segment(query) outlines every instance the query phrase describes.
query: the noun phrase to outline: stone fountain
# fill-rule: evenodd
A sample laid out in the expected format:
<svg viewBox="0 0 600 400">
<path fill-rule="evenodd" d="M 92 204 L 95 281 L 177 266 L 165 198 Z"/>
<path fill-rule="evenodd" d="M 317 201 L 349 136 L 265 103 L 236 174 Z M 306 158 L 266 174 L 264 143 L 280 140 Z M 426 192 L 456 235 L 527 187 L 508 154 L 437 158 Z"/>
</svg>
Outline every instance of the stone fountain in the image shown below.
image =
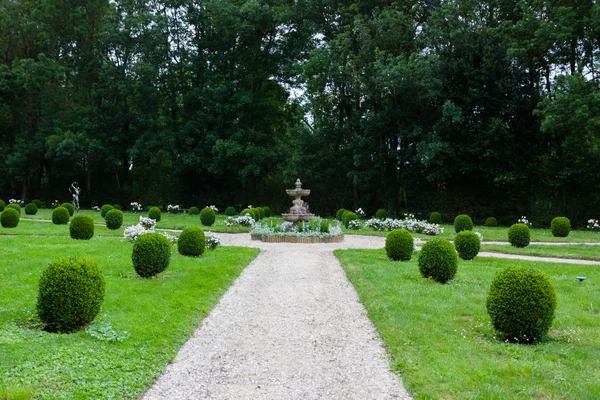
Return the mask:
<svg viewBox="0 0 600 400">
<path fill-rule="evenodd" d="M 293 207 L 290 208 L 290 213 L 282 214 L 283 219 L 288 222 L 297 223 L 301 221 L 307 221 L 311 220 L 314 214 L 309 213 L 304 205 L 304 201 L 300 198 L 310 195 L 310 189 L 302 189 L 302 184 L 300 180 L 301 179 L 297 179 L 295 189 L 287 189 L 286 192 L 289 196 L 296 197 L 293 201 Z"/>
</svg>

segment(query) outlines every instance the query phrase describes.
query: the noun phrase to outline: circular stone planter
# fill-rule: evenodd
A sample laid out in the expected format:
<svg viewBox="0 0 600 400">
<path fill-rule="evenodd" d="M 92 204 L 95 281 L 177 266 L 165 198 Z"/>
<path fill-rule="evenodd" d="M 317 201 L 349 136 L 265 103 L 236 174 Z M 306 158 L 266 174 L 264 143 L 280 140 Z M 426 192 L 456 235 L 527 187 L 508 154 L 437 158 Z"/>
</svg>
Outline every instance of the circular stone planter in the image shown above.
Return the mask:
<svg viewBox="0 0 600 400">
<path fill-rule="evenodd" d="M 264 242 L 271 243 L 338 243 L 344 241 L 344 236 L 318 237 L 305 237 L 283 236 L 267 236 L 258 234 L 256 235 L 251 235 L 251 240 L 260 240 Z"/>
</svg>

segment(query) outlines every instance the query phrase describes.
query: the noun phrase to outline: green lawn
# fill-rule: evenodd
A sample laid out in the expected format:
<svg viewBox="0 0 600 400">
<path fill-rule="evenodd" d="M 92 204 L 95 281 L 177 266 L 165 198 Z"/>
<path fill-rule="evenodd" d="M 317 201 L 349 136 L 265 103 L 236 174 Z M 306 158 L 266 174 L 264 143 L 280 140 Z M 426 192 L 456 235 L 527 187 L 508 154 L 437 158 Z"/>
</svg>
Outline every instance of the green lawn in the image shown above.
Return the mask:
<svg viewBox="0 0 600 400">
<path fill-rule="evenodd" d="M 132 244 L 120 238 L 96 236 L 88 241 L 77 241 L 64 236 L 0 236 L 1 255 L 0 260 L 0 363 L 0 399 L 26 398 L 53 399 L 83 399 L 134 398 L 142 394 L 160 373 L 199 323 L 243 269 L 259 252 L 255 249 L 230 247 L 220 247 L 213 251 L 208 251 L 200 258 L 183 257 L 178 254 L 174 245 L 170 267 L 156 279 L 141 279 L 136 276 L 131 263 Z M 44 332 L 36 316 L 35 307 L 39 277 L 43 269 L 54 259 L 68 256 L 84 256 L 92 258 L 100 265 L 107 282 L 105 299 L 99 316 L 87 330 L 68 335 Z M 40 229 L 67 229 L 37 222 Z"/>
<path fill-rule="evenodd" d="M 524 248 L 519 248 L 508 245 L 487 244 L 483 243 L 481 247 L 481 251 L 490 251 L 503 253 L 529 255 L 530 256 L 556 257 L 563 258 L 571 258 L 593 260 L 600 260 L 600 246 L 596 245 L 541 245 L 531 244 Z"/>
<path fill-rule="evenodd" d="M 388 349 L 393 367 L 401 376 L 410 393 L 418 399 L 600 399 L 600 326 L 598 322 L 600 315 L 600 269 L 595 266 L 565 265 L 546 263 L 531 263 L 519 261 L 519 265 L 531 265 L 547 272 L 556 290 L 558 302 L 555 320 L 548 341 L 539 345 L 517 345 L 500 342 L 495 337 L 484 305 L 491 281 L 496 272 L 518 262 L 511 260 L 477 258 L 470 262 L 460 261 L 456 279 L 449 284 L 443 285 L 421 278 L 416 261 L 418 253 L 408 262 L 392 262 L 387 260 L 384 250 L 337 250 L 336 254 L 359 294 Z M 581 284 L 574 278 L 583 274 L 588 279 Z"/>
</svg>

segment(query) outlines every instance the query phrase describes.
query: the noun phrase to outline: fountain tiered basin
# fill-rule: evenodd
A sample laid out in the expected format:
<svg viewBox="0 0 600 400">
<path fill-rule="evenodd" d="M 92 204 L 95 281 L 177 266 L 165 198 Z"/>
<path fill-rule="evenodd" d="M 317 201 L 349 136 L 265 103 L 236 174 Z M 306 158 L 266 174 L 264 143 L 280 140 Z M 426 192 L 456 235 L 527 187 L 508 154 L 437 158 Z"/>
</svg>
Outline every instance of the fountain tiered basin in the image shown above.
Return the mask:
<svg viewBox="0 0 600 400">
<path fill-rule="evenodd" d="M 305 204 L 301 197 L 305 197 L 309 195 L 311 190 L 307 189 L 302 189 L 302 184 L 300 180 L 301 179 L 297 179 L 295 189 L 287 189 L 286 192 L 289 196 L 296 197 L 293 201 L 294 206 L 290 208 L 290 213 L 286 213 L 282 214 L 283 219 L 288 222 L 296 224 L 302 221 L 310 221 L 314 215 L 314 214 L 309 213 L 305 206 Z"/>
</svg>

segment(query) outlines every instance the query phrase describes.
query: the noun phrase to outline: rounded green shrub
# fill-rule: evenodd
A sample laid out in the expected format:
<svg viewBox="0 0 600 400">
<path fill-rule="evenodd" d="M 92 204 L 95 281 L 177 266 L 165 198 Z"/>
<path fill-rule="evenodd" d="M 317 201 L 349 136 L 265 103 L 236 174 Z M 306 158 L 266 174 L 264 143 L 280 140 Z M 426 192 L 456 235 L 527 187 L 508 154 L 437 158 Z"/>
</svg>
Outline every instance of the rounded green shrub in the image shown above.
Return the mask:
<svg viewBox="0 0 600 400">
<path fill-rule="evenodd" d="M 38 298 L 36 307 L 40 320 L 46 324 L 49 329 L 61 332 L 69 332 L 82 328 L 91 323 L 100 311 L 105 292 L 105 281 L 96 263 L 88 258 L 66 258 L 53 261 L 43 272 L 39 284 Z"/>
<path fill-rule="evenodd" d="M 144 278 L 153 277 L 166 269 L 169 265 L 171 254 L 171 242 L 163 235 L 156 233 L 144 233 L 135 240 L 132 253 L 132 260 L 134 268 L 138 275 Z"/>
<path fill-rule="evenodd" d="M 508 239 L 511 245 L 522 248 L 528 246 L 530 242 L 530 230 L 528 226 L 522 223 L 518 223 L 511 226 L 508 231 Z"/>
<path fill-rule="evenodd" d="M 74 206 L 70 203 L 66 202 L 61 204 L 61 207 L 66 208 L 68 211 L 70 216 L 73 216 L 74 214 Z"/>
<path fill-rule="evenodd" d="M 473 232 L 469 230 L 464 231 L 460 232 L 455 236 L 454 244 L 460 258 L 464 260 L 471 260 L 476 257 L 480 250 L 481 241 L 479 237 Z"/>
<path fill-rule="evenodd" d="M 350 221 L 357 220 L 358 218 L 357 214 L 354 213 L 349 211 L 346 211 L 343 216 L 343 223 L 346 228 L 348 228 Z"/>
<path fill-rule="evenodd" d="M 488 314 L 494 327 L 505 340 L 529 343 L 537 343 L 546 335 L 552 323 L 556 306 L 556 294 L 547 276 L 534 268 L 514 266 L 503 270 L 497 274 L 492 282 L 486 304 Z"/>
<path fill-rule="evenodd" d="M 259 215 L 260 219 L 264 219 L 265 217 L 265 212 L 263 207 L 259 207 L 255 209 L 259 212 Z"/>
<path fill-rule="evenodd" d="M 105 218 L 106 214 L 111 210 L 115 208 L 112 205 L 108 204 L 104 204 L 101 208 L 101 214 L 102 218 Z"/>
<path fill-rule="evenodd" d="M 105 217 L 105 220 L 107 228 L 111 230 L 115 230 L 120 228 L 122 226 L 123 222 L 123 212 L 117 209 L 113 209 L 108 211 Z"/>
<path fill-rule="evenodd" d="M 68 224 L 70 217 L 69 211 L 65 208 L 61 206 L 59 206 L 53 210 L 52 217 L 52 222 L 55 224 L 59 225 Z"/>
<path fill-rule="evenodd" d="M 38 207 L 32 202 L 33 203 L 28 203 L 25 207 L 25 214 L 29 215 L 33 215 L 37 214 L 38 210 Z"/>
<path fill-rule="evenodd" d="M 257 220 L 253 217 L 255 217 L 254 213 L 249 209 L 245 209 L 241 211 L 240 216 L 249 215 L 254 219 Z"/>
<path fill-rule="evenodd" d="M 113 209 L 122 210 L 122 206 L 119 204 L 113 204 Z"/>
<path fill-rule="evenodd" d="M 456 273 L 458 264 L 458 258 L 454 246 L 447 240 L 439 238 L 435 238 L 426 242 L 422 247 L 419 257 L 418 264 L 421 275 L 426 278 L 431 278 L 436 281 L 441 283 L 445 283 L 453 279 Z"/>
<path fill-rule="evenodd" d="M 429 221 L 430 223 L 437 224 L 441 224 L 442 222 L 442 217 L 440 213 L 438 212 L 433 212 L 430 214 Z"/>
<path fill-rule="evenodd" d="M 198 207 L 193 206 L 189 208 L 188 213 L 191 215 L 199 215 L 200 213 L 200 211 Z"/>
<path fill-rule="evenodd" d="M 458 233 L 465 230 L 472 230 L 474 225 L 473 224 L 471 217 L 465 214 L 460 214 L 462 215 L 459 215 L 455 218 L 454 223 L 455 232 Z"/>
<path fill-rule="evenodd" d="M 17 203 L 13 203 L 9 204 L 5 207 L 12 208 L 18 212 L 20 216 L 21 212 L 21 208 L 19 204 Z"/>
<path fill-rule="evenodd" d="M 206 238 L 204 233 L 201 228 L 194 226 L 184 229 L 179 237 L 177 242 L 178 248 L 179 253 L 185 256 L 199 256 L 203 254 L 205 250 L 206 244 Z"/>
<path fill-rule="evenodd" d="M 271 218 L 272 213 L 269 207 L 263 207 L 265 217 L 269 218 L 270 216 Z"/>
<path fill-rule="evenodd" d="M 384 220 L 388 217 L 388 213 L 387 210 L 383 209 L 379 209 L 376 211 L 376 215 L 375 215 L 377 219 Z"/>
<path fill-rule="evenodd" d="M 498 224 L 497 219 L 493 217 L 488 217 L 485 222 L 485 226 L 490 227 L 494 227 L 498 226 Z"/>
<path fill-rule="evenodd" d="M 386 238 L 385 247 L 388 258 L 394 261 L 406 261 L 410 260 L 414 251 L 414 241 L 412 236 L 406 229 L 396 229 L 389 233 Z"/>
<path fill-rule="evenodd" d="M 4 211 L 5 207 L 6 207 L 6 203 L 2 200 L 0 200 L 0 212 Z"/>
<path fill-rule="evenodd" d="M 20 215 L 15 209 L 10 207 L 6 207 L 0 215 L 0 224 L 5 228 L 13 228 L 17 227 L 20 220 Z"/>
<path fill-rule="evenodd" d="M 32 200 L 31 203 L 35 204 L 38 209 L 41 209 L 43 207 L 43 203 L 38 199 L 34 199 L 36 200 Z"/>
<path fill-rule="evenodd" d="M 200 220 L 203 226 L 212 226 L 214 223 L 216 218 L 216 214 L 214 210 L 208 207 L 205 207 L 200 213 Z"/>
<path fill-rule="evenodd" d="M 251 210 L 250 208 L 250 214 L 253 218 L 256 221 L 260 220 L 260 214 L 257 210 L 256 208 L 252 208 Z"/>
<path fill-rule="evenodd" d="M 159 221 L 161 220 L 161 212 L 160 208 L 156 207 L 150 207 L 148 214 L 149 218 L 153 219 L 158 222 Z"/>
<path fill-rule="evenodd" d="M 92 217 L 86 215 L 78 214 L 72 218 L 69 229 L 71 238 L 81 240 L 88 240 L 92 238 L 94 234 L 94 221 Z"/>
<path fill-rule="evenodd" d="M 236 209 L 234 207 L 230 206 L 228 206 L 225 211 L 225 215 L 228 216 L 235 216 L 237 213 Z"/>
<path fill-rule="evenodd" d="M 569 219 L 565 217 L 555 217 L 551 222 L 551 231 L 554 237 L 566 237 L 569 235 L 571 228 L 571 224 Z"/>
<path fill-rule="evenodd" d="M 340 208 L 336 213 L 336 219 L 340 221 L 344 220 L 343 219 L 343 214 L 349 210 L 343 209 L 345 208 Z"/>
</svg>

